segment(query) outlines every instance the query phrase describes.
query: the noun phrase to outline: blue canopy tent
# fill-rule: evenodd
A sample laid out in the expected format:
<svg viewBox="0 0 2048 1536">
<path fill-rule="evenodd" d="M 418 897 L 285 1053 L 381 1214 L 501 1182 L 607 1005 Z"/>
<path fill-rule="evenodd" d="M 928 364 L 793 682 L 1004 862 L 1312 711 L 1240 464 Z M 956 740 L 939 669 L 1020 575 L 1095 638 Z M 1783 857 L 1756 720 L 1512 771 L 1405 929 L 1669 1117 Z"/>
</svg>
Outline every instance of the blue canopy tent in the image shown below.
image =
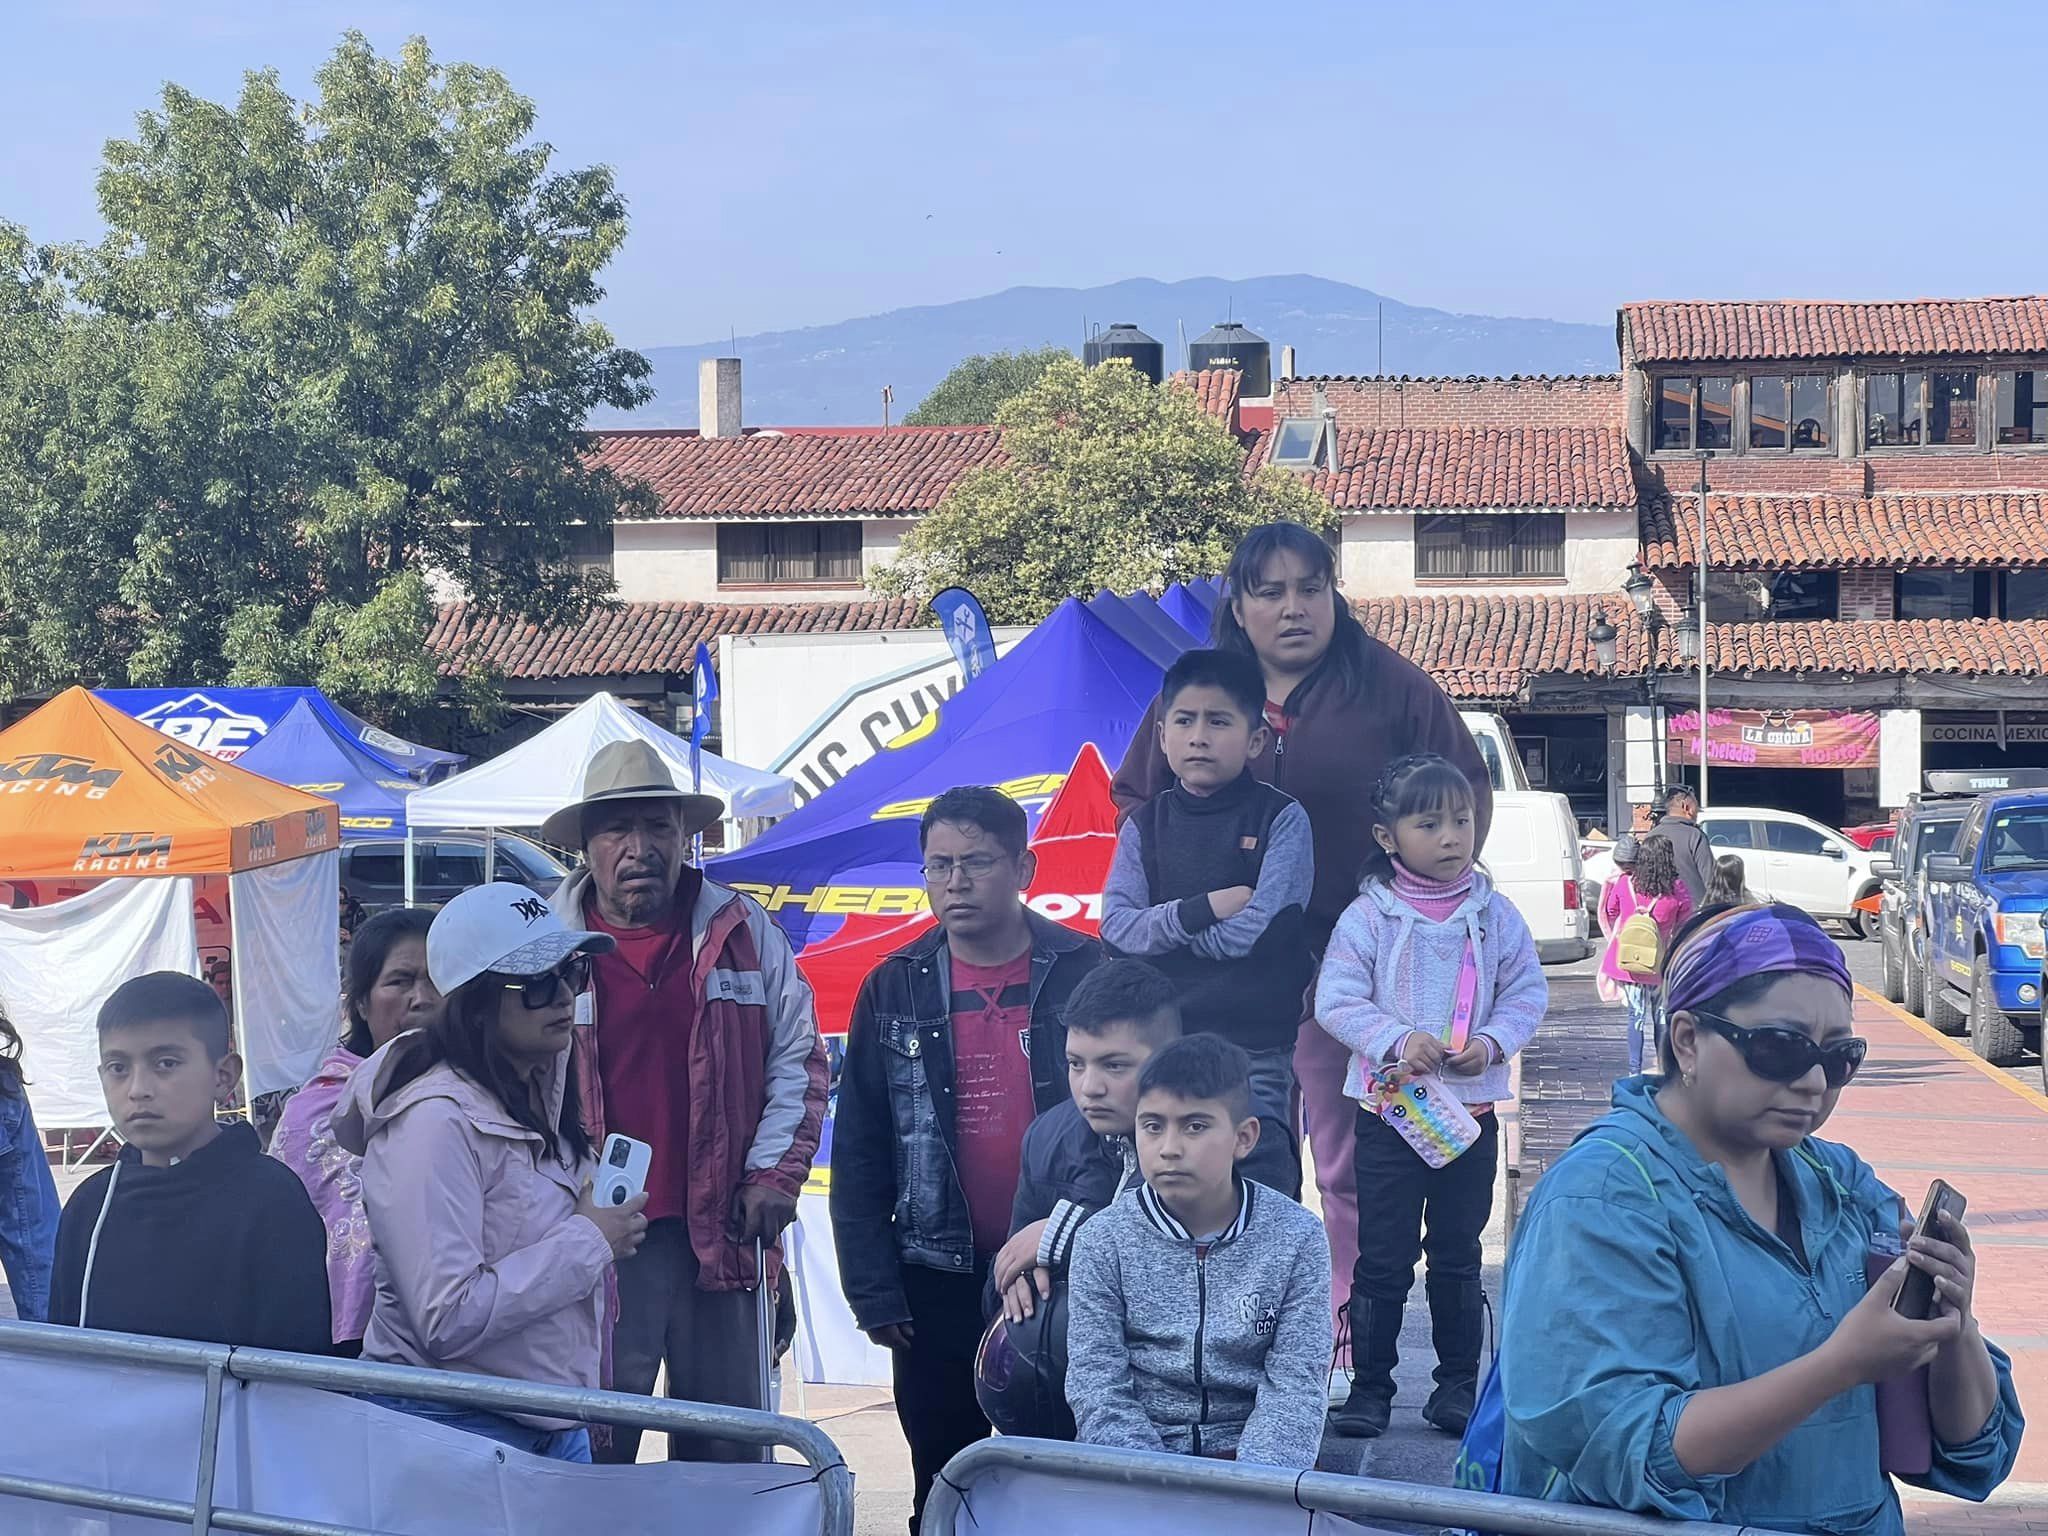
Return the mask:
<svg viewBox="0 0 2048 1536">
<path fill-rule="evenodd" d="M 340 809 L 340 830 L 344 839 L 391 835 L 405 832 L 407 799 L 420 785 L 395 772 L 358 743 L 338 730 L 303 697 L 255 744 L 241 754 L 236 766 L 334 801 Z"/>
<path fill-rule="evenodd" d="M 1171 661 L 1197 640 L 1148 597 L 1133 601 L 1105 592 L 1086 602 L 1070 598 L 1004 656 L 894 745 L 875 756 L 746 847 L 709 865 L 713 876 L 757 895 L 799 948 L 831 937 L 848 915 L 901 916 L 921 909 L 924 893 L 918 837 L 920 818 L 932 798 L 958 784 L 998 785 L 1024 806 L 1033 825 L 1060 786 L 1084 742 L 1093 742 L 1110 764 L 1118 762 Z"/>
<path fill-rule="evenodd" d="M 98 697 L 160 731 L 221 760 L 234 761 L 265 737 L 303 699 L 336 731 L 379 762 L 383 768 L 422 783 L 432 783 L 454 771 L 467 757 L 419 745 L 373 726 L 310 686 L 99 690 Z"/>
</svg>

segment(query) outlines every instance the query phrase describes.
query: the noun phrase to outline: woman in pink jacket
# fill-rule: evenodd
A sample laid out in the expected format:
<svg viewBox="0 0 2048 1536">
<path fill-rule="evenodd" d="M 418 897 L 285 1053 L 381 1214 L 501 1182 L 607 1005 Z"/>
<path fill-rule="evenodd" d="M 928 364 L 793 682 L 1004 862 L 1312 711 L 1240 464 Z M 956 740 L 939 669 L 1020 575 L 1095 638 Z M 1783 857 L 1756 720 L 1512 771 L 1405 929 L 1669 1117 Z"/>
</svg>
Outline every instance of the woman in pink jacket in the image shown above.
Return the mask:
<svg viewBox="0 0 2048 1536">
<path fill-rule="evenodd" d="M 1694 909 L 1692 897 L 1680 879 L 1672 844 L 1665 838 L 1626 838 L 1615 849 L 1616 873 L 1602 893 L 1601 919 L 1609 940 L 1602 962 L 1602 975 L 1620 986 L 1630 1019 L 1629 1048 L 1630 1074 L 1640 1074 L 1645 1060 L 1655 1061 L 1655 1018 L 1660 974 L 1626 971 L 1619 965 L 1618 942 L 1621 927 L 1640 910 L 1648 913 L 1659 927 L 1661 954 Z"/>
<path fill-rule="evenodd" d="M 403 1032 L 430 1027 L 443 1013 L 444 1002 L 427 975 L 426 938 L 433 913 L 421 909 L 401 908 L 380 913 L 361 927 L 348 951 L 343 999 L 344 1033 L 314 1076 L 285 1103 L 269 1152 L 297 1174 L 321 1215 L 328 1234 L 328 1271 L 336 1354 L 352 1358 L 359 1354 L 375 1291 L 374 1256 L 360 1189 L 360 1159 L 336 1144 L 330 1122 L 356 1066 Z"/>
<path fill-rule="evenodd" d="M 606 1276 L 614 1261 L 636 1251 L 646 1231 L 644 1196 L 601 1210 L 590 1198 L 595 1159 L 580 1116 L 569 1049 L 578 995 L 589 982 L 589 954 L 611 948 L 610 937 L 568 929 L 546 904 L 523 887 L 495 883 L 460 894 L 435 917 L 427 939 L 428 972 L 449 1003 L 439 1024 L 391 1041 L 353 1074 L 332 1123 L 337 1143 L 362 1157 L 361 1188 L 375 1250 L 376 1294 L 363 1345 L 363 1359 L 584 1388 L 599 1386 Z M 374 1401 L 558 1460 L 590 1461 L 589 1433 L 574 1421 L 534 1415 L 501 1415 L 404 1398 L 380 1397 Z"/>
</svg>

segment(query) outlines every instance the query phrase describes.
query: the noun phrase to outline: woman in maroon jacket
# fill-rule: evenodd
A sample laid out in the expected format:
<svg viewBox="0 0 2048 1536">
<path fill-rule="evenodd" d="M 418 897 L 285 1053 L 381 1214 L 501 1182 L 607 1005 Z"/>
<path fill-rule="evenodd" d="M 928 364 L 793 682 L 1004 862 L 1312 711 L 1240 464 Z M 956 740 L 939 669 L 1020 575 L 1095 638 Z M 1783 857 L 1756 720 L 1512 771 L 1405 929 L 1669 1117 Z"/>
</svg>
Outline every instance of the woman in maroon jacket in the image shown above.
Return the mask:
<svg viewBox="0 0 2048 1536">
<path fill-rule="evenodd" d="M 1214 621 L 1214 645 L 1255 656 L 1267 686 L 1266 723 L 1274 735 L 1273 747 L 1252 763 L 1253 773 L 1299 801 L 1311 820 L 1315 872 L 1306 923 L 1319 956 L 1339 915 L 1356 895 L 1363 863 L 1373 847 L 1370 802 L 1374 785 L 1386 765 L 1411 753 L 1437 753 L 1457 764 L 1474 784 L 1481 844 L 1491 819 L 1492 786 L 1483 758 L 1450 699 L 1427 674 L 1365 631 L 1339 595 L 1334 554 L 1322 538 L 1299 524 L 1284 521 L 1254 529 L 1235 550 Z M 1357 1195 L 1352 1181 L 1354 1109 L 1343 1096 L 1348 1054 L 1311 1019 L 1304 1020 L 1294 1057 L 1332 1252 L 1334 1294 L 1347 1295 L 1357 1244 Z M 1112 792 L 1121 815 L 1170 787 L 1174 779 L 1161 748 L 1155 699 L 1117 772 Z"/>
</svg>

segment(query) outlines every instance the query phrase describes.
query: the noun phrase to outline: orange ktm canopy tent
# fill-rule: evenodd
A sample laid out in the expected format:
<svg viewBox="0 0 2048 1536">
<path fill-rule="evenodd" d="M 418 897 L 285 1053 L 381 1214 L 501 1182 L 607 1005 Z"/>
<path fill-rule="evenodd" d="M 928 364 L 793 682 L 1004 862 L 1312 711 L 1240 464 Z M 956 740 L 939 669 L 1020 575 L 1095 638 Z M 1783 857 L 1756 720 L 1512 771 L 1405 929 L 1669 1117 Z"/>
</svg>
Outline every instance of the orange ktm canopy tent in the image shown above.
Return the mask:
<svg viewBox="0 0 2048 1536">
<path fill-rule="evenodd" d="M 56 879 L 73 876 L 229 874 L 304 857 L 338 847 L 338 812 L 332 803 L 220 762 L 137 722 L 76 686 L 0 735 L 0 879 Z"/>
<path fill-rule="evenodd" d="M 206 756 L 74 687 L 0 735 L 0 880 L 41 905 L 0 912 L 0 999 L 25 1040 L 31 1096 L 39 1122 L 54 1128 L 97 1127 L 108 1120 L 97 1079 L 96 1017 L 107 995 L 133 975 L 166 968 L 201 974 L 194 910 L 195 878 L 225 879 L 232 962 L 232 1010 L 248 1098 L 304 1082 L 337 1029 L 339 814 L 334 804 Z"/>
</svg>

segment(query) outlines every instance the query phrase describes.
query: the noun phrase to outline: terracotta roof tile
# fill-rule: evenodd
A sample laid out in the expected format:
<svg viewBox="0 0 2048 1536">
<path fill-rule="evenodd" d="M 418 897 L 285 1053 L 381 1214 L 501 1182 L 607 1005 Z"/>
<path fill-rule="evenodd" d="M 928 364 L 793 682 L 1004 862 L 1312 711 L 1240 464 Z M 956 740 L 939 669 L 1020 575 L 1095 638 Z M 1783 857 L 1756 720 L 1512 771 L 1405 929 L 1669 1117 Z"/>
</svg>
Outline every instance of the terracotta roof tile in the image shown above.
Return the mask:
<svg viewBox="0 0 2048 1536">
<path fill-rule="evenodd" d="M 1870 303 L 1786 301 L 1756 302 L 1654 302 L 1625 305 L 1620 311 L 1625 354 L 1640 362 L 1743 361 L 2048 351 L 2048 296 Z"/>
<path fill-rule="evenodd" d="M 907 516 L 931 511 L 951 486 L 969 470 L 1000 458 L 999 438 L 993 427 L 912 428 L 855 430 L 764 430 L 736 438 L 707 439 L 690 430 L 617 431 L 594 434 L 593 462 L 648 485 L 658 499 L 660 518 L 732 519 L 785 516 Z"/>
<path fill-rule="evenodd" d="M 442 607 L 427 638 L 427 649 L 439 657 L 443 674 L 459 674 L 472 659 L 489 662 L 506 678 L 526 680 L 689 673 L 697 643 L 714 643 L 720 635 L 822 633 L 916 628 L 923 620 L 922 610 L 908 598 L 843 603 L 738 605 L 691 602 L 631 603 L 594 611 L 582 625 L 548 630 L 516 618 L 483 619 L 461 602 Z"/>
<path fill-rule="evenodd" d="M 1584 427 L 1460 428 L 1386 430 L 1339 427 L 1339 472 L 1315 471 L 1310 482 L 1339 510 L 1631 507 L 1638 501 L 1626 440 L 1620 429 Z M 1265 463 L 1272 442 L 1270 433 L 1254 444 L 1248 471 Z"/>
<path fill-rule="evenodd" d="M 1708 551 L 1714 565 L 1747 570 L 1961 565 L 2014 567 L 2048 565 L 2048 492 L 1993 491 L 1871 497 L 1708 495 Z M 1642 518 L 1643 562 L 1650 570 L 1689 567 L 1696 562 L 1697 516 L 1692 500 L 1683 497 L 1646 503 Z"/>
<path fill-rule="evenodd" d="M 1242 375 L 1240 370 L 1233 368 L 1214 368 L 1201 370 L 1176 372 L 1168 378 L 1169 385 L 1192 390 L 1205 411 L 1220 420 L 1234 432 L 1237 428 L 1237 407 L 1241 393 Z"/>
<path fill-rule="evenodd" d="M 1619 633 L 1617 675 L 1627 676 L 1644 666 L 1644 631 L 1624 612 L 1625 602 L 1589 596 L 1446 596 L 1370 599 L 1353 605 L 1365 628 L 1434 676 L 1452 697 L 1469 701 L 1518 699 L 1535 676 L 1602 676 L 1589 636 L 1596 612 L 1604 611 Z M 2048 677 L 2048 621 L 1847 621 L 1713 625 L 1710 634 L 1712 671 Z"/>
<path fill-rule="evenodd" d="M 1713 668 L 1724 671 L 1827 672 L 1874 674 L 1922 673 L 1974 676 L 2048 676 L 2048 621 L 1945 620 L 1941 621 L 1823 621 L 1714 626 Z"/>
</svg>

